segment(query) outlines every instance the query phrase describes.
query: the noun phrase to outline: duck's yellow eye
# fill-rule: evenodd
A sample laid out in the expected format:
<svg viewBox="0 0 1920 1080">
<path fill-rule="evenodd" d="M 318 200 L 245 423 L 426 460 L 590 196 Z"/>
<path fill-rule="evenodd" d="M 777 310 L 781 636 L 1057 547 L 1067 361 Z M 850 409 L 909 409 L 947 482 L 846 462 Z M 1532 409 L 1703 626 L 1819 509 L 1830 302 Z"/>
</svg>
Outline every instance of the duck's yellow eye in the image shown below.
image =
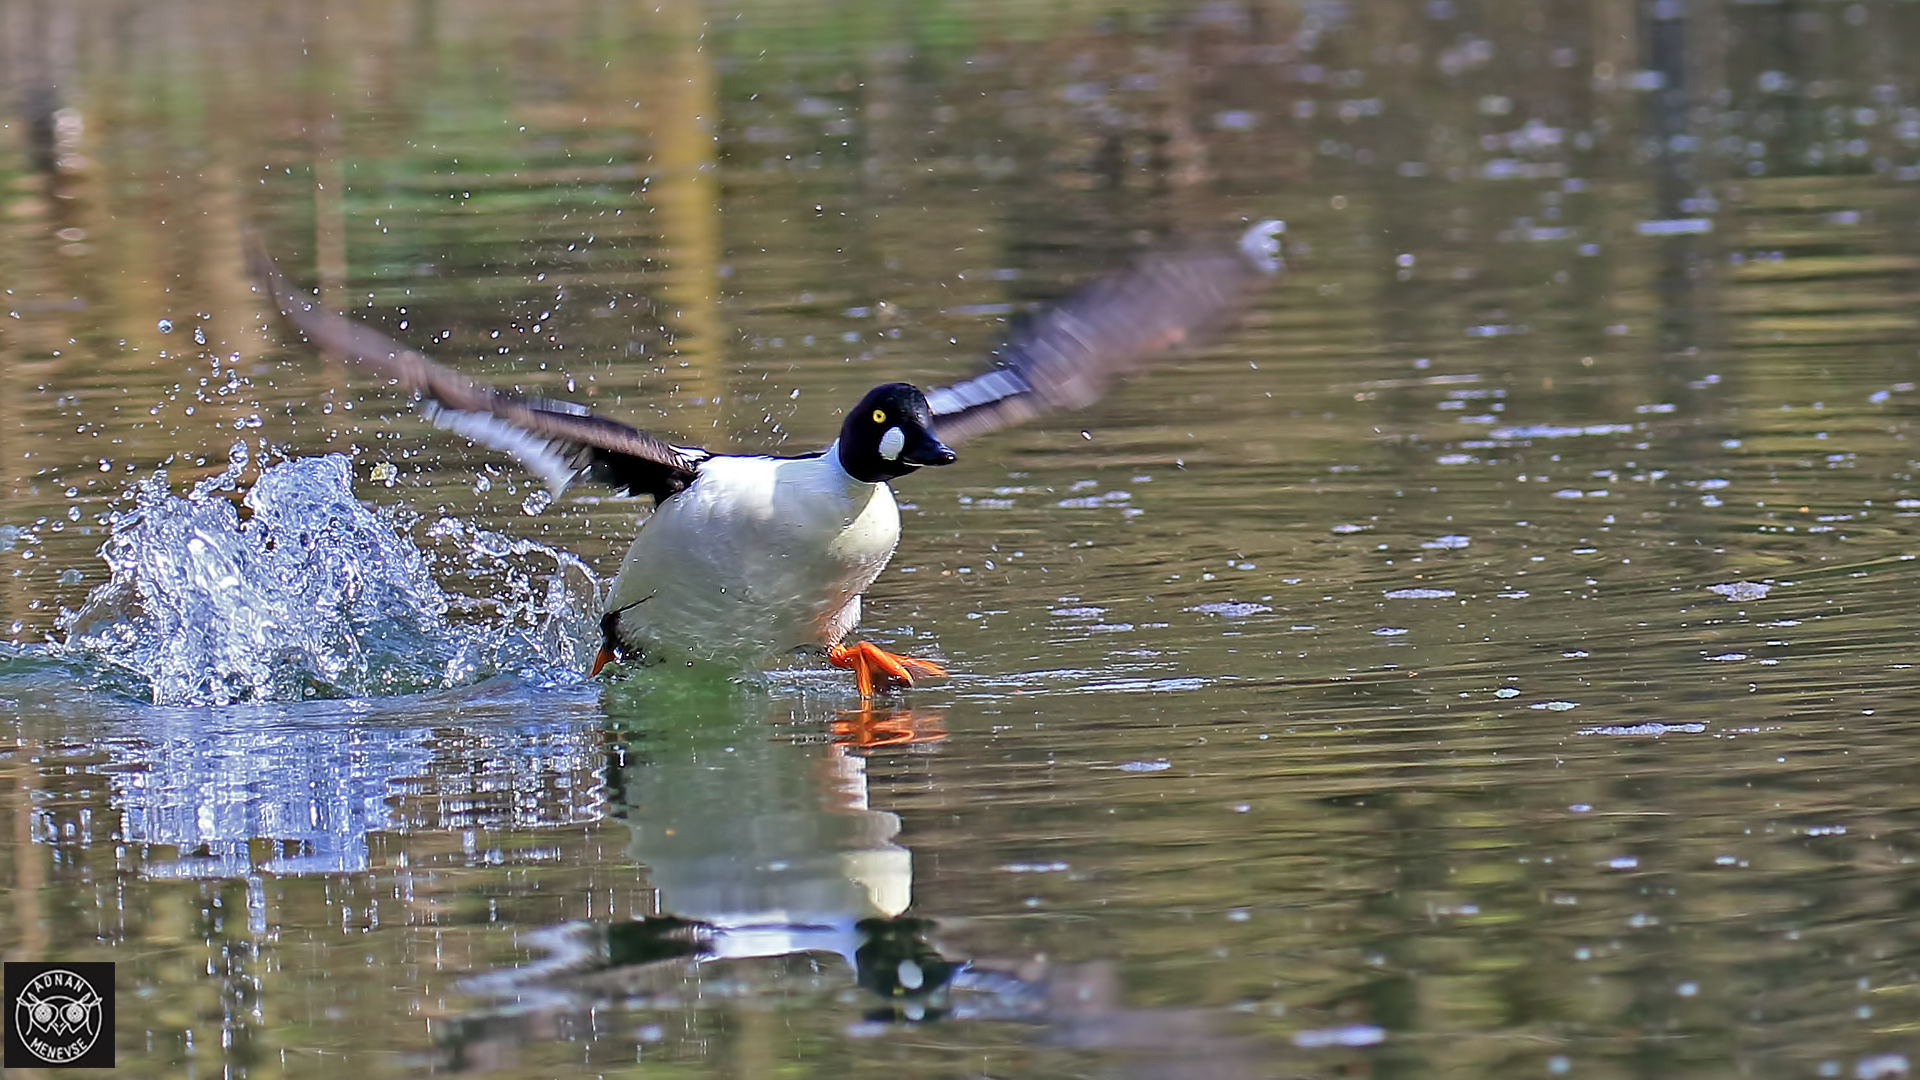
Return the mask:
<svg viewBox="0 0 1920 1080">
<path fill-rule="evenodd" d="M 887 415 L 884 409 L 875 409 L 871 415 L 874 423 L 879 424 L 885 424 Z"/>
</svg>

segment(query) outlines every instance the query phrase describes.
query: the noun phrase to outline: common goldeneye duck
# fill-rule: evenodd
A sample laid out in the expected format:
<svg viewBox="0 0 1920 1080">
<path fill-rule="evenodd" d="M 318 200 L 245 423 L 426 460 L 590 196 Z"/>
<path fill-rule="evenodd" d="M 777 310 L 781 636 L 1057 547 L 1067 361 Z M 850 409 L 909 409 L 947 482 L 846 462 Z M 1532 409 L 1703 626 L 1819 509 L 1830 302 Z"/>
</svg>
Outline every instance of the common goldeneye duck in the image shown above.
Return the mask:
<svg viewBox="0 0 1920 1080">
<path fill-rule="evenodd" d="M 861 595 L 888 563 L 900 536 L 900 519 L 889 483 L 922 467 L 949 465 L 957 455 L 934 434 L 932 416 L 922 391 L 906 383 L 874 387 L 846 414 L 837 441 L 819 453 L 796 457 L 704 456 L 683 490 L 661 501 L 632 544 L 615 581 L 602 622 L 604 641 L 594 672 L 619 653 L 646 658 L 718 662 L 738 667 L 754 666 L 806 646 L 823 647 L 831 664 L 854 670 L 862 697 L 871 696 L 877 678 L 911 685 L 915 677 L 946 674 L 930 661 L 895 655 L 866 642 L 844 643 L 859 618 Z"/>
<path fill-rule="evenodd" d="M 883 681 L 911 686 L 916 678 L 946 674 L 938 664 L 845 640 L 859 619 L 861 596 L 887 565 L 899 538 L 900 519 L 890 484 L 922 467 L 945 466 L 957 458 L 950 444 L 1056 408 L 1083 408 L 1098 398 L 1112 377 L 1227 326 L 1256 285 L 1279 272 L 1279 221 L 1263 221 L 1243 231 L 1235 244 L 1200 245 L 1146 257 L 1128 271 L 1091 286 L 1033 319 L 999 351 L 990 370 L 928 393 L 904 382 L 876 386 L 847 412 L 835 443 L 816 453 L 790 457 L 722 454 L 674 444 L 571 403 L 529 396 L 476 381 L 366 326 L 324 310 L 293 289 L 257 244 L 249 252 L 260 286 L 311 341 L 328 353 L 370 366 L 424 399 L 423 411 L 439 426 L 520 459 L 558 493 L 583 476 L 656 503 L 623 561 L 601 622 L 603 641 L 592 673 L 617 656 L 647 662 L 670 660 L 754 668 L 800 648 L 822 648 L 832 664 L 853 670 L 863 699 Z"/>
</svg>

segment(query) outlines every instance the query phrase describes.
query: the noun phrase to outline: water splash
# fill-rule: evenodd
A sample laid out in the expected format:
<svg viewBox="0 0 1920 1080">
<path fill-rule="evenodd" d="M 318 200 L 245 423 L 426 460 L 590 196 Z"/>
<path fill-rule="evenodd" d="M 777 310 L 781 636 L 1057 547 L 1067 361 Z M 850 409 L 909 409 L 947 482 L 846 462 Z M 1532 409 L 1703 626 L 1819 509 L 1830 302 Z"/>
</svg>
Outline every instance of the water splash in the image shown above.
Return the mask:
<svg viewBox="0 0 1920 1080">
<path fill-rule="evenodd" d="M 600 585 L 579 560 L 526 541 L 505 541 L 442 519 L 431 535 L 466 543 L 467 575 L 487 580 L 486 601 L 446 594 L 432 575 L 433 557 L 412 542 L 391 515 L 371 511 L 353 496 L 351 462 L 341 455 L 283 461 L 263 470 L 238 506 L 231 496 L 248 461 L 245 445 L 235 443 L 225 472 L 199 483 L 184 497 L 170 495 L 163 470 L 136 485 L 134 507 L 118 516 L 102 552 L 112 574 L 63 625 L 68 638 L 59 651 L 105 671 L 108 683 L 163 704 L 193 705 L 322 697 L 376 696 L 461 686 L 503 671 L 549 679 L 579 670 L 578 641 L 588 639 Z M 556 569 L 543 576 L 528 570 L 529 556 L 550 557 Z"/>
</svg>

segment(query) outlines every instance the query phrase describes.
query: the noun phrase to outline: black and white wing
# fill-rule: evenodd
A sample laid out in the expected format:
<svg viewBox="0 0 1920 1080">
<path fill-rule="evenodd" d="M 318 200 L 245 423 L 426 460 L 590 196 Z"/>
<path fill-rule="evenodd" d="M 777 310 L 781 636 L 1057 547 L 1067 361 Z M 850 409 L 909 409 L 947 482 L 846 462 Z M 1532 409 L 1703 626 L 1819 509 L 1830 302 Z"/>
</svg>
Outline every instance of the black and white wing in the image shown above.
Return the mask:
<svg viewBox="0 0 1920 1080">
<path fill-rule="evenodd" d="M 256 243 L 247 252 L 255 279 L 296 326 L 321 350 L 377 371 L 424 399 L 423 412 L 436 424 L 468 439 L 515 456 L 543 479 L 556 495 L 583 475 L 633 495 L 651 495 L 658 503 L 691 484 L 700 463 L 710 456 L 706 451 L 672 445 L 648 433 L 598 415 L 577 404 L 523 395 L 472 379 L 371 328 L 320 307 L 293 289 L 267 254 Z"/>
<path fill-rule="evenodd" d="M 1230 325 L 1256 286 L 1282 271 L 1278 238 L 1284 223 L 1269 219 L 1244 230 L 1236 244 L 1151 255 L 1126 273 L 1097 282 L 1046 311 L 996 352 L 996 367 L 964 381 L 926 393 L 938 436 L 948 444 L 1019 422 L 1052 409 L 1081 409 L 1098 399 L 1112 378 L 1139 367 L 1159 355 L 1200 342 Z"/>
</svg>

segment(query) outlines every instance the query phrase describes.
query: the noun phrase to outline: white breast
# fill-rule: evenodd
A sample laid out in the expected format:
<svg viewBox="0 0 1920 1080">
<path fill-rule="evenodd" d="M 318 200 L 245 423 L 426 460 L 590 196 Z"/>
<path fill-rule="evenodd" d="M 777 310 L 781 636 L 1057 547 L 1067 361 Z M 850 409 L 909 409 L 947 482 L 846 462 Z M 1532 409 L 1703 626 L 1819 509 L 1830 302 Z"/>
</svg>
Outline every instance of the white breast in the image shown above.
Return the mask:
<svg viewBox="0 0 1920 1080">
<path fill-rule="evenodd" d="M 844 631 L 834 621 L 883 570 L 899 538 L 899 517 L 889 486 L 853 480 L 840 466 L 833 447 L 820 457 L 796 459 L 715 457 L 702 464 L 693 485 L 666 501 L 641 529 L 615 583 L 608 610 L 618 613 L 621 642 L 653 659 L 692 659 L 750 666 L 801 646 L 833 644 Z"/>
</svg>

